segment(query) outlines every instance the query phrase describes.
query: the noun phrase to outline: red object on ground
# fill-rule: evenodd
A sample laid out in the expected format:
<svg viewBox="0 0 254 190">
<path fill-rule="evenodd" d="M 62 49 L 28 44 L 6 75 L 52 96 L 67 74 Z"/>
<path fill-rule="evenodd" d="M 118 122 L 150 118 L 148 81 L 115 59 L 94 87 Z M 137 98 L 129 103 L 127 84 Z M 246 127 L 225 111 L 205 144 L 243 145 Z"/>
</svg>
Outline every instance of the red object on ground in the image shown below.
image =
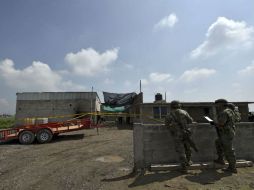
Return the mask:
<svg viewBox="0 0 254 190">
<path fill-rule="evenodd" d="M 42 124 L 28 125 L 17 127 L 0 130 L 0 142 L 3 142 L 14 139 L 19 139 L 20 144 L 30 144 L 34 142 L 35 138 L 37 139 L 39 143 L 45 143 L 50 142 L 53 136 L 53 135 L 57 135 L 61 133 L 63 133 L 80 130 L 93 128 L 102 127 L 92 123 L 89 117 L 84 119 L 78 119 L 70 121 L 59 122 Z"/>
</svg>

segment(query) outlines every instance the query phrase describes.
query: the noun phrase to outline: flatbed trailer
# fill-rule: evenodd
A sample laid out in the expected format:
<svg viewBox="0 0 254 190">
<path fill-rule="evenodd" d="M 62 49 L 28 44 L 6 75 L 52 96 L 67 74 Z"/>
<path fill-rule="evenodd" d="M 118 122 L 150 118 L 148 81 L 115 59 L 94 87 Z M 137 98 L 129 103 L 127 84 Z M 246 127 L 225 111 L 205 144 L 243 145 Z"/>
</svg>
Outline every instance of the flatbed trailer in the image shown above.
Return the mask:
<svg viewBox="0 0 254 190">
<path fill-rule="evenodd" d="M 18 139 L 21 144 L 32 144 L 35 140 L 35 139 L 40 143 L 47 143 L 51 141 L 53 137 L 59 135 L 60 133 L 64 133 L 74 131 L 93 128 L 99 126 L 97 126 L 91 122 L 90 118 L 85 118 L 87 119 L 78 119 L 70 121 L 58 122 L 41 124 L 27 125 L 12 128 L 4 129 L 0 130 L 0 142 L 4 142 L 15 139 Z"/>
</svg>

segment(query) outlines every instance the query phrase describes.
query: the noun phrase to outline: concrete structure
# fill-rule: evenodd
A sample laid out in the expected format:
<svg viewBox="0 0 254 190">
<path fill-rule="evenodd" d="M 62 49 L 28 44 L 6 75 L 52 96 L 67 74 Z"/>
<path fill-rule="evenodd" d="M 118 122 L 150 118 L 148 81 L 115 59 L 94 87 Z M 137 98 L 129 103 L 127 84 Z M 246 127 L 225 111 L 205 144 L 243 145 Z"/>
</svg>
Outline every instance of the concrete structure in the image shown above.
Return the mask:
<svg viewBox="0 0 254 190">
<path fill-rule="evenodd" d="M 164 122 L 164 119 L 166 115 L 170 112 L 170 103 L 156 102 L 152 103 L 143 103 L 139 104 L 140 114 L 141 112 L 141 117 L 136 119 L 135 122 L 148 123 L 157 123 Z M 212 118 L 216 118 L 216 113 L 214 105 L 214 102 L 184 102 L 180 104 L 182 104 L 182 108 L 188 112 L 196 122 L 200 123 L 204 123 L 207 122 L 204 118 L 203 116 L 208 116 Z M 248 104 L 252 102 L 232 102 L 238 107 L 241 114 L 241 121 L 244 122 L 248 122 L 248 115 L 249 111 Z"/>
<path fill-rule="evenodd" d="M 131 105 L 125 106 L 128 108 L 122 112 L 116 112 L 112 114 L 114 115 L 108 115 L 104 116 L 106 120 L 107 121 L 116 122 L 117 127 L 120 128 L 131 128 L 133 127 L 133 123 L 137 120 L 139 121 L 140 115 L 140 106 L 143 102 L 143 94 L 142 92 L 138 94 L 133 98 L 133 101 Z M 107 113 L 113 113 L 108 111 L 103 110 L 103 105 L 101 109 L 101 111 Z"/>
<path fill-rule="evenodd" d="M 62 121 L 73 117 L 75 116 L 61 117 L 56 117 L 58 116 L 69 115 L 92 112 L 100 111 L 100 105 L 101 103 L 97 93 L 95 92 L 25 92 L 23 93 L 17 93 L 16 112 L 16 125 L 21 125 L 25 123 L 24 118 L 32 118 L 36 117 L 43 118 L 48 118 L 48 122 Z"/>
<path fill-rule="evenodd" d="M 178 162 L 178 158 L 174 148 L 173 140 L 169 131 L 164 125 L 149 124 L 138 124 L 138 123 L 134 125 L 133 141 L 134 149 L 134 163 L 136 169 L 147 168 L 154 164 L 165 164 L 174 163 Z M 202 123 L 193 126 L 193 138 L 200 152 L 197 153 L 193 151 L 193 155 L 192 160 L 195 162 L 205 162 L 214 160 L 216 157 L 216 151 L 214 142 L 217 137 L 216 131 L 213 127 L 208 124 Z M 254 140 L 254 123 L 243 122 L 238 124 L 236 133 L 235 142 L 236 155 L 237 159 L 243 159 L 247 160 L 254 161 L 254 148 L 253 144 Z"/>
<path fill-rule="evenodd" d="M 130 114 L 141 113 L 137 117 L 133 117 L 134 125 L 134 161 L 136 169 L 145 168 L 149 167 L 153 164 L 166 164 L 178 162 L 178 157 L 175 151 L 173 140 L 169 131 L 164 125 L 165 116 L 171 111 L 170 104 L 163 100 L 156 98 L 153 103 L 138 103 L 134 110 L 130 110 Z M 214 142 L 217 137 L 216 130 L 205 120 L 203 116 L 208 116 L 216 121 L 216 109 L 213 102 L 181 102 L 182 108 L 188 112 L 198 124 L 193 127 L 193 137 L 200 151 L 196 154 L 193 150 L 193 161 L 200 162 L 205 162 L 213 160 L 216 158 L 216 151 Z M 248 159 L 254 161 L 254 146 L 252 146 L 254 139 L 254 123 L 248 123 L 249 104 L 254 102 L 232 102 L 238 107 L 241 114 L 241 119 L 242 123 L 237 124 L 237 134 L 235 140 L 236 153 L 238 159 Z"/>
</svg>

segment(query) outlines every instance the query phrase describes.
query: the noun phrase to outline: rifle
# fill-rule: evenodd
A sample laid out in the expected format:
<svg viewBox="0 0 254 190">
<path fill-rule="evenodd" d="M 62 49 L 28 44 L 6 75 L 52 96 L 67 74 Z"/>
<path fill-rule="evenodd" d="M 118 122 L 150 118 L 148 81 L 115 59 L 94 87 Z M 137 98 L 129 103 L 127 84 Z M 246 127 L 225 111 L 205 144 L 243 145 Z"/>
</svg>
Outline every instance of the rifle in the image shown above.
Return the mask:
<svg viewBox="0 0 254 190">
<path fill-rule="evenodd" d="M 184 133 L 184 139 L 186 139 L 189 143 L 190 147 L 196 152 L 198 152 L 198 147 L 197 149 L 196 145 L 190 135 L 191 135 L 189 131 L 187 130 L 185 130 Z"/>
<path fill-rule="evenodd" d="M 172 116 L 175 121 L 181 128 L 183 132 L 184 139 L 188 141 L 191 148 L 196 152 L 198 152 L 198 147 L 197 149 L 196 145 L 191 137 L 191 131 L 190 131 L 183 126 L 182 123 L 181 123 L 177 120 L 175 115 L 172 113 L 171 114 Z"/>
<path fill-rule="evenodd" d="M 215 122 L 207 116 L 204 116 L 204 117 L 210 124 L 211 125 L 215 127 L 216 131 L 217 134 L 219 138 L 221 137 L 218 126 L 217 126 Z"/>
</svg>

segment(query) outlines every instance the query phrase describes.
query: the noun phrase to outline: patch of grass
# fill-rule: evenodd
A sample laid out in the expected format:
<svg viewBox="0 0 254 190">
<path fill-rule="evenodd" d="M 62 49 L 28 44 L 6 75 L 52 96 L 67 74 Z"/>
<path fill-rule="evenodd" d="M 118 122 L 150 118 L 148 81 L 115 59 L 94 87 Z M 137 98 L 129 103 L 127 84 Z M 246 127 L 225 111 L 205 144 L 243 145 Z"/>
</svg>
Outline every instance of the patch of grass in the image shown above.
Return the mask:
<svg viewBox="0 0 254 190">
<path fill-rule="evenodd" d="M 9 128 L 13 127 L 15 122 L 15 118 L 13 117 L 10 117 L 6 118 L 0 118 L 0 129 Z"/>
</svg>

